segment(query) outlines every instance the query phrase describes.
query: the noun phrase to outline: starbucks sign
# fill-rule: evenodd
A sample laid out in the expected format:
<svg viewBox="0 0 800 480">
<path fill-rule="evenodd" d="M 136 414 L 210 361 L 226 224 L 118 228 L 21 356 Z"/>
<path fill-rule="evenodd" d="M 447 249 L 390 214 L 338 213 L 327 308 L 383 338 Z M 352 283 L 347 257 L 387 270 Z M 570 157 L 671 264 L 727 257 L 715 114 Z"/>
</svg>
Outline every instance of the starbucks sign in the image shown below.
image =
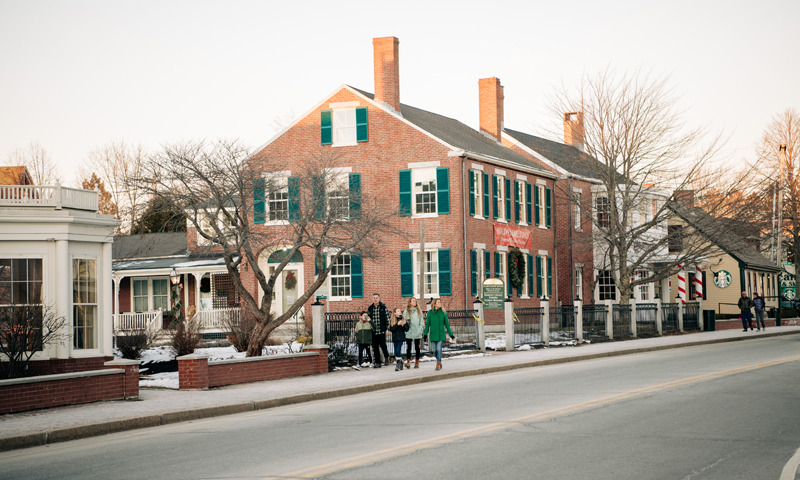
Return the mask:
<svg viewBox="0 0 800 480">
<path fill-rule="evenodd" d="M 732 282 L 732 276 L 729 271 L 724 270 L 720 270 L 714 278 L 714 283 L 717 287 L 721 288 L 725 288 L 729 286 Z"/>
</svg>

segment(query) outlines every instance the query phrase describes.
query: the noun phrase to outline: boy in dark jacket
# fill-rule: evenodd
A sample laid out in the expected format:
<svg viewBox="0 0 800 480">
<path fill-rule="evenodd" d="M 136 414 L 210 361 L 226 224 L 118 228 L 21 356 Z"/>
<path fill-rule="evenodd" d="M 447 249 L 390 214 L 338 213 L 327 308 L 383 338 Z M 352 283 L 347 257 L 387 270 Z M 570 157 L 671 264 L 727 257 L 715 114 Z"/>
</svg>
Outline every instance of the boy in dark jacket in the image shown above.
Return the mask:
<svg viewBox="0 0 800 480">
<path fill-rule="evenodd" d="M 765 328 L 764 318 L 765 304 L 764 299 L 756 292 L 754 292 L 753 302 L 755 313 L 755 320 L 756 326 L 758 331 Z"/>
<path fill-rule="evenodd" d="M 361 370 L 361 365 L 363 361 L 363 353 L 366 352 L 366 356 L 369 363 L 372 363 L 372 359 L 370 351 L 370 346 L 372 343 L 373 322 L 369 317 L 366 311 L 362 311 L 359 319 L 355 327 L 355 332 L 356 342 L 358 345 L 358 363 L 354 368 L 357 370 Z"/>
<path fill-rule="evenodd" d="M 391 322 L 389 330 L 392 332 L 392 338 L 394 345 L 394 352 L 396 360 L 396 372 L 403 369 L 402 353 L 401 352 L 402 346 L 405 341 L 405 333 L 409 330 L 410 326 L 408 322 L 404 318 L 401 309 L 397 308 L 392 314 Z"/>
<path fill-rule="evenodd" d="M 381 301 L 380 295 L 376 293 L 373 296 L 373 303 L 367 308 L 367 312 L 373 323 L 373 340 L 374 364 L 375 368 L 381 368 L 381 362 L 380 351 L 383 351 L 384 360 L 388 365 L 389 359 L 389 354 L 386 342 L 386 334 L 388 333 L 389 321 L 389 312 L 385 305 Z"/>
</svg>

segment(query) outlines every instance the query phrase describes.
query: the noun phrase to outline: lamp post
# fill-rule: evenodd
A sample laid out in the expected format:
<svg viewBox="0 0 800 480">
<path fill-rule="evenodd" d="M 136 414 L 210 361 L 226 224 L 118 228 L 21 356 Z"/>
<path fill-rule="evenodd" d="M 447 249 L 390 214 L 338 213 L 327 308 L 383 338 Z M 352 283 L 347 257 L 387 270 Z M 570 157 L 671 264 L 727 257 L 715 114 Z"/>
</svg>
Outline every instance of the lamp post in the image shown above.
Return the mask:
<svg viewBox="0 0 800 480">
<path fill-rule="evenodd" d="M 180 301 L 179 288 L 180 281 L 181 277 L 173 266 L 170 276 L 170 281 L 173 285 L 172 292 L 172 308 L 171 313 L 174 322 L 180 322 L 181 311 L 182 305 Z"/>
</svg>

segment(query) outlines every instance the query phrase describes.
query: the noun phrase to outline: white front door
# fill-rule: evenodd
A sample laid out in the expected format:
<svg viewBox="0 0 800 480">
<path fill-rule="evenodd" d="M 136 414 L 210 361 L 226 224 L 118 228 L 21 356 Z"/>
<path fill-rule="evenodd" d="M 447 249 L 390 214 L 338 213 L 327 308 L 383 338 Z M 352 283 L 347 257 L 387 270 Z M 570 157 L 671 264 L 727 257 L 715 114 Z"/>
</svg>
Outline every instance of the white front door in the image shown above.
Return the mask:
<svg viewBox="0 0 800 480">
<path fill-rule="evenodd" d="M 286 312 L 304 292 L 303 285 L 303 263 L 289 263 L 283 270 L 279 278 L 276 282 L 272 297 L 271 314 L 279 316 Z M 269 265 L 268 272 L 270 276 L 274 275 L 277 265 Z"/>
</svg>

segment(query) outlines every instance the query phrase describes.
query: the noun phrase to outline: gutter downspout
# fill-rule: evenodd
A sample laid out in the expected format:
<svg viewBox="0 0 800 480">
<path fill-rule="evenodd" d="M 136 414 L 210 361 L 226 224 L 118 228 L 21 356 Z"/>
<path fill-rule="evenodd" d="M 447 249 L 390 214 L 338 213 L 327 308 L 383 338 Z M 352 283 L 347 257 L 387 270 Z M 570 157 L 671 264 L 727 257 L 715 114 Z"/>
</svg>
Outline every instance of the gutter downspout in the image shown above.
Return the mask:
<svg viewBox="0 0 800 480">
<path fill-rule="evenodd" d="M 572 177 L 570 176 L 568 180 L 568 213 L 568 219 L 573 220 L 568 222 L 570 249 L 569 253 L 570 273 L 570 282 L 571 286 L 570 295 L 570 305 L 574 305 L 575 281 L 575 267 L 573 254 L 574 250 L 573 232 L 575 224 L 581 220 L 577 219 L 573 219 L 572 216 L 574 212 L 571 203 L 573 193 L 572 188 Z"/>
</svg>

